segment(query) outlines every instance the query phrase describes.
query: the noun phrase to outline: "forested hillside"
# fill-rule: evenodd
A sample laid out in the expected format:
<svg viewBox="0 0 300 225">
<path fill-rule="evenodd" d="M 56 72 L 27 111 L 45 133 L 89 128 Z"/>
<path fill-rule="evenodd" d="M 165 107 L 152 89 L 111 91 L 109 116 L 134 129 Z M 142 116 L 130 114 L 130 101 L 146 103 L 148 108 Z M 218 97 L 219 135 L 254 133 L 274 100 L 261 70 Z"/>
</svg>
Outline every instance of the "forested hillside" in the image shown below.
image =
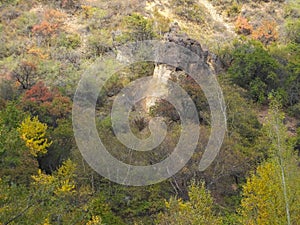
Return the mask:
<svg viewBox="0 0 300 225">
<path fill-rule="evenodd" d="M 0 225 L 69 225 L 73 224 L 96 225 L 192 225 L 217 224 L 300 225 L 300 1 L 266 0 L 110 0 L 0 0 Z M 95 104 L 93 121 L 99 137 L 111 156 L 124 163 L 139 166 L 156 165 L 170 156 L 181 139 L 184 125 L 182 115 L 172 103 L 164 99 L 171 95 L 170 82 L 184 89 L 194 104 L 197 115 L 192 114 L 191 106 L 187 104 L 182 107 L 192 122 L 192 128 L 197 121 L 198 143 L 186 142 L 181 152 L 195 146 L 194 153 L 181 170 L 158 182 L 150 179 L 143 185 L 124 185 L 127 176 L 120 182 L 114 182 L 98 173 L 84 156 L 75 133 L 76 123 L 74 113 L 80 107 L 87 111 L 82 105 L 73 104 L 78 97 L 93 95 L 94 85 L 87 83 L 86 93 L 76 92 L 81 79 L 100 62 L 114 56 L 121 61 L 129 61 L 133 53 L 123 48 L 127 43 L 145 42 L 149 40 L 164 42 L 185 48 L 211 76 L 215 76 L 223 95 L 210 94 L 225 100 L 224 115 L 226 119 L 226 131 L 220 150 L 210 165 L 204 170 L 199 170 L 199 163 L 204 156 L 214 126 L 212 106 L 198 81 L 180 66 L 173 66 L 148 60 L 132 63 L 116 71 L 114 61 L 106 60 L 105 72 L 112 73 L 96 97 L 91 97 Z M 149 151 L 136 151 L 133 143 L 131 149 L 118 139 L 111 113 L 123 89 L 140 79 L 156 79 L 152 86 L 139 86 L 131 92 L 132 96 L 152 94 L 163 98 L 144 98 L 132 107 L 128 117 L 131 132 L 139 139 L 148 140 L 152 133 L 159 133 L 160 129 L 153 125 L 154 119 L 159 116 L 167 127 L 165 136 L 159 145 Z M 95 156 L 95 162 L 104 171 L 109 171 L 109 162 L 101 164 Z M 146 55 L 147 50 L 138 52 L 139 57 Z M 86 132 L 87 138 L 91 137 L 92 129 Z M 191 141 L 195 133 L 190 128 Z M 177 55 L 171 53 L 181 66 Z M 203 84 L 209 90 L 210 82 Z M 169 51 L 164 52 L 168 61 Z M 126 136 L 124 125 L 121 133 Z M 146 177 L 152 174 L 139 174 Z"/>
</svg>

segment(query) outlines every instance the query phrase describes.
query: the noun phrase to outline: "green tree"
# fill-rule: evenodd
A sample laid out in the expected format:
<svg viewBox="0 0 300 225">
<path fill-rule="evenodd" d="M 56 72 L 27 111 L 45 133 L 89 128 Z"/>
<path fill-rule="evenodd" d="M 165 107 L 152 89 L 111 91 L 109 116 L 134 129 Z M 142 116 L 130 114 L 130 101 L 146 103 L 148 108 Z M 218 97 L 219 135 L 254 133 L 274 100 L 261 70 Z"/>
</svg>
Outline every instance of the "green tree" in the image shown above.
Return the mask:
<svg viewBox="0 0 300 225">
<path fill-rule="evenodd" d="M 299 111 L 297 114 L 297 105 L 300 101 L 300 45 L 296 43 L 289 43 L 285 45 L 278 45 L 270 47 L 270 52 L 275 59 L 281 64 L 280 67 L 281 67 L 280 72 L 280 76 L 282 80 L 280 87 L 286 94 L 286 98 L 283 103 L 288 106 L 292 106 L 290 110 L 293 116 L 298 117 Z"/>
<path fill-rule="evenodd" d="M 58 120 L 57 121 L 57 127 L 53 128 L 51 127 L 48 131 L 50 138 L 51 136 L 52 144 L 48 148 L 47 154 L 46 154 L 41 157 L 39 157 L 39 164 L 40 168 L 48 173 L 50 173 L 55 169 L 62 165 L 62 162 L 69 158 L 72 151 L 76 145 L 75 143 L 73 131 L 72 127 L 72 123 L 71 119 L 60 119 Z"/>
<path fill-rule="evenodd" d="M 7 107 L 0 111 L 0 166 L 1 168 L 0 173 L 0 177 L 5 179 L 12 183 L 17 184 L 21 184 L 28 185 L 30 182 L 30 176 L 36 173 L 38 165 L 37 161 L 30 154 L 25 144 L 21 139 L 18 130 L 19 125 L 25 116 L 25 114 L 16 107 L 18 103 L 12 102 L 8 102 L 6 106 Z"/>
<path fill-rule="evenodd" d="M 205 11 L 197 1 L 193 0 L 172 0 L 172 2 L 171 3 L 174 8 L 174 13 L 183 18 L 194 22 L 202 23 L 206 20 L 204 18 L 207 16 Z"/>
<path fill-rule="evenodd" d="M 279 77 L 277 73 L 279 68 L 279 64 L 264 48 L 260 43 L 253 41 L 248 41 L 244 43 L 236 42 L 236 48 L 232 51 L 233 60 L 228 72 L 233 82 L 246 89 L 250 91 L 252 98 L 257 101 L 264 101 L 270 92 L 277 89 L 280 81 Z"/>
</svg>

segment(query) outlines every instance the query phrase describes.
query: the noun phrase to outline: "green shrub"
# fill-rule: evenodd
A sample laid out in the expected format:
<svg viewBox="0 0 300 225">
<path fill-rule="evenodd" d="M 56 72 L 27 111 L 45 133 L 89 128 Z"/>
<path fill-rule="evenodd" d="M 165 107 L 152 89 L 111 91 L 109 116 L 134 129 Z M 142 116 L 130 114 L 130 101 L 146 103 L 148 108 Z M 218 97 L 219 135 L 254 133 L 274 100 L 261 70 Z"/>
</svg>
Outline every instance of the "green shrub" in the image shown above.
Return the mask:
<svg viewBox="0 0 300 225">
<path fill-rule="evenodd" d="M 17 30 L 18 34 L 22 35 L 26 35 L 30 34 L 32 27 L 39 22 L 38 19 L 37 15 L 33 13 L 29 12 L 26 12 L 20 16 L 16 19 L 14 20 L 12 26 Z"/>
<path fill-rule="evenodd" d="M 8 24 L 9 23 L 13 20 L 17 18 L 21 15 L 22 12 L 16 7 L 12 6 L 6 6 L 8 7 L 3 7 L 3 9 L 1 9 L 0 14 L 0 19 L 1 23 L 5 24 L 6 23 Z"/>
<path fill-rule="evenodd" d="M 19 4 L 22 0 L 1 0 L 0 4 L 0 8 L 2 5 L 15 5 Z"/>
<path fill-rule="evenodd" d="M 14 90 L 13 85 L 13 81 L 12 81 L 1 79 L 0 82 L 0 99 L 2 99 L 6 101 L 7 100 L 13 100 L 16 96 L 16 90 Z"/>
<path fill-rule="evenodd" d="M 295 20 L 288 20 L 285 26 L 286 28 L 286 38 L 292 42 L 299 44 L 300 44 L 300 20 L 297 20 L 293 19 Z"/>
<path fill-rule="evenodd" d="M 289 113 L 290 115 L 299 119 L 300 119 L 300 103 L 298 103 L 294 105 L 289 108 Z M 300 147 L 300 144 L 299 145 Z"/>
<path fill-rule="evenodd" d="M 79 35 L 77 34 L 70 34 L 62 33 L 57 41 L 58 43 L 56 44 L 60 47 L 66 47 L 68 49 L 74 49 L 80 46 L 81 44 L 81 39 Z"/>
<path fill-rule="evenodd" d="M 127 41 L 137 41 L 150 40 L 154 38 L 156 36 L 153 30 L 153 21 L 145 18 L 141 15 L 137 13 L 133 13 L 132 15 L 125 17 L 124 21 L 127 31 L 124 35 L 130 39 Z"/>
<path fill-rule="evenodd" d="M 264 103 L 264 102 L 266 99 L 266 95 L 265 91 L 267 87 L 265 83 L 258 77 L 257 77 L 252 81 L 251 81 L 249 85 L 250 89 L 251 98 L 259 102 L 260 103 Z"/>
<path fill-rule="evenodd" d="M 238 15 L 240 13 L 241 9 L 241 5 L 240 5 L 235 2 L 226 10 L 226 15 L 229 17 L 234 17 Z"/>
<path fill-rule="evenodd" d="M 276 90 L 279 85 L 279 78 L 278 74 L 279 68 L 279 64 L 263 47 L 260 43 L 253 41 L 250 41 L 242 43 L 237 43 L 235 48 L 232 53 L 233 61 L 228 71 L 232 81 L 242 87 L 250 91 L 252 97 L 257 101 L 261 101 L 265 100 L 268 95 L 272 90 Z"/>
<path fill-rule="evenodd" d="M 174 13 L 181 17 L 188 20 L 200 23 L 203 23 L 205 20 L 205 12 L 204 10 L 196 1 L 192 0 L 173 0 L 172 3 L 173 7 L 174 6 Z"/>
<path fill-rule="evenodd" d="M 88 46 L 90 51 L 89 52 L 97 57 L 102 55 L 106 52 L 112 48 L 112 38 L 111 34 L 108 30 L 102 29 L 101 30 L 93 32 L 93 33 L 88 39 Z"/>
<path fill-rule="evenodd" d="M 86 5 L 81 6 L 82 9 L 83 19 L 86 20 L 87 26 L 88 24 L 89 29 L 94 30 L 101 29 L 103 26 L 102 22 L 103 22 L 104 17 L 107 16 L 107 12 L 104 10 L 100 8 Z"/>
<path fill-rule="evenodd" d="M 60 2 L 60 6 L 63 8 L 72 9 L 78 7 L 79 7 L 80 3 L 81 3 L 80 0 L 61 0 Z"/>
<path fill-rule="evenodd" d="M 154 26 L 155 32 L 161 35 L 169 31 L 169 27 L 171 20 L 169 18 L 165 17 L 158 12 L 159 11 L 155 9 L 153 13 L 154 19 Z"/>
<path fill-rule="evenodd" d="M 276 45 L 269 49 L 273 57 L 277 59 L 277 60 L 281 65 L 281 77 L 282 81 L 281 88 L 285 91 L 287 96 L 287 100 L 286 104 L 291 106 L 300 102 L 300 49 L 300 45 L 296 43 L 289 43 L 286 45 Z"/>
</svg>

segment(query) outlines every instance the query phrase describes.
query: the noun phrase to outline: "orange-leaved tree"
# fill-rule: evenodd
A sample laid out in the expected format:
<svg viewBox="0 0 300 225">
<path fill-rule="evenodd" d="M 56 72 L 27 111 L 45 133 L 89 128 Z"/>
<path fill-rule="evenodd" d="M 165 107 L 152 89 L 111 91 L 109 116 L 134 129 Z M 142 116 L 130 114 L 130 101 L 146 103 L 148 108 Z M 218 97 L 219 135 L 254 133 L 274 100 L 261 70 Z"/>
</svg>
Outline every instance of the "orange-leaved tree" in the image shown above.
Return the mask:
<svg viewBox="0 0 300 225">
<path fill-rule="evenodd" d="M 253 32 L 253 27 L 249 22 L 247 18 L 240 16 L 239 16 L 236 21 L 235 23 L 235 27 L 236 31 L 238 34 L 249 35 Z"/>
<path fill-rule="evenodd" d="M 264 20 L 260 26 L 258 28 L 253 31 L 252 36 L 255 39 L 260 41 L 264 44 L 266 45 L 271 43 L 277 40 L 278 38 L 278 36 L 277 25 L 275 21 Z"/>
<path fill-rule="evenodd" d="M 71 111 L 72 104 L 70 98 L 62 95 L 57 89 L 51 90 L 41 81 L 37 83 L 30 89 L 25 92 L 22 99 L 22 105 L 24 110 L 29 111 L 33 115 L 38 116 L 43 121 L 54 126 L 56 125 L 56 120 L 60 118 L 64 118 L 68 116 Z"/>
<path fill-rule="evenodd" d="M 33 34 L 41 41 L 40 38 L 42 38 L 46 43 L 50 40 L 52 36 L 54 36 L 59 33 L 60 30 L 65 20 L 66 16 L 65 14 L 59 11 L 53 9 L 49 9 L 44 12 L 43 18 L 41 22 L 33 26 L 32 29 Z"/>
</svg>

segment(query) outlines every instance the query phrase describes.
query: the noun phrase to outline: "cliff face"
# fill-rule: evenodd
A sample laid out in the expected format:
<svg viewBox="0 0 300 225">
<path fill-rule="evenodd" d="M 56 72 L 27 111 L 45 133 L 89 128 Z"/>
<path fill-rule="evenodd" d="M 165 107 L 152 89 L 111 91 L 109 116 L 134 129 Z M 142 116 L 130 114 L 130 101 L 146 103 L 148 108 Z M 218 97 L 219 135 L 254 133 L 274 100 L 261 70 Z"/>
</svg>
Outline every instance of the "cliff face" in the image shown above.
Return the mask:
<svg viewBox="0 0 300 225">
<path fill-rule="evenodd" d="M 173 43 L 188 49 L 192 52 L 198 55 L 203 64 L 208 66 L 212 72 L 219 74 L 223 70 L 223 66 L 219 58 L 214 54 L 205 49 L 203 49 L 200 43 L 196 40 L 189 37 L 186 33 L 182 32 L 178 24 L 174 22 L 170 27 L 169 32 L 166 33 L 163 40 L 166 42 Z M 145 98 L 142 104 L 142 108 L 147 112 L 149 112 L 150 108 L 155 105 L 155 104 L 158 99 L 158 97 L 150 97 L 151 93 L 155 90 L 155 96 L 159 96 L 159 98 L 163 98 L 167 96 L 170 90 L 167 89 L 167 84 L 170 79 L 175 80 L 180 76 L 188 76 L 181 69 L 165 64 L 156 64 L 153 73 L 152 79 L 151 86 L 147 87 L 143 87 L 145 90 L 144 96 L 150 96 Z M 122 62 L 129 62 L 132 55 L 132 50 L 125 47 L 126 48 L 120 47 L 122 48 L 117 48 L 117 59 Z M 170 55 L 174 54 L 174 59 L 177 58 L 176 54 L 178 54 L 176 50 Z"/>
<path fill-rule="evenodd" d="M 217 74 L 223 71 L 223 66 L 221 61 L 218 56 L 206 49 L 202 48 L 201 44 L 196 40 L 191 38 L 185 33 L 181 32 L 181 30 L 178 24 L 174 23 L 175 24 L 172 24 L 170 28 L 170 32 L 166 33 L 164 37 L 164 40 L 168 42 L 172 42 L 176 44 L 184 47 L 195 53 L 200 56 L 200 57 L 203 61 L 204 62 L 210 66 L 212 70 L 214 70 Z"/>
<path fill-rule="evenodd" d="M 171 42 L 184 47 L 195 53 L 200 56 L 200 60 L 202 60 L 204 64 L 207 64 L 215 73 L 219 73 L 223 70 L 223 66 L 220 60 L 216 55 L 212 53 L 207 50 L 204 50 L 199 42 L 189 37 L 186 33 L 182 33 L 179 26 L 175 23 L 170 27 L 170 31 L 164 35 L 164 41 Z M 181 75 L 188 76 L 184 72 L 179 69 L 181 68 L 175 68 L 165 64 L 159 64 L 155 66 L 153 75 L 153 79 L 157 82 L 154 82 L 161 85 L 161 91 L 160 95 L 162 98 L 168 94 L 168 89 L 167 91 L 166 85 L 169 79 L 173 78 L 177 78 Z M 146 108 L 148 111 L 150 107 L 154 105 L 156 100 L 150 97 L 146 99 Z M 150 89 L 153 87 L 149 87 Z"/>
</svg>

